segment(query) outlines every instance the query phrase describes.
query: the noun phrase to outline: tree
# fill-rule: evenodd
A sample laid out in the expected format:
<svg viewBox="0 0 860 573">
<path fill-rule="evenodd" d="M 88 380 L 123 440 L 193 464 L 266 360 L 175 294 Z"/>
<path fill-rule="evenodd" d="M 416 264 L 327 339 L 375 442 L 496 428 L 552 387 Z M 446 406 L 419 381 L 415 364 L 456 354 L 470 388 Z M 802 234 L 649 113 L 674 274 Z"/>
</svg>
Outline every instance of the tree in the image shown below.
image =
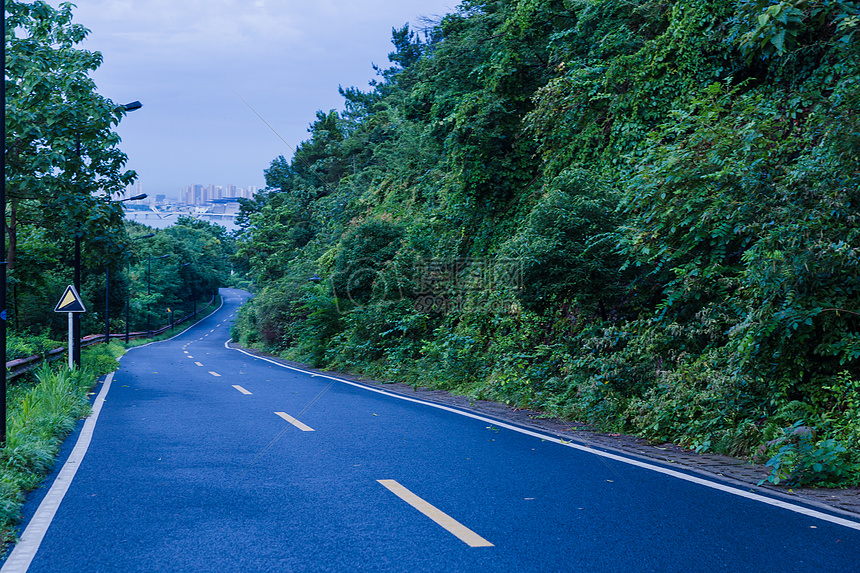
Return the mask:
<svg viewBox="0 0 860 573">
<path fill-rule="evenodd" d="M 102 63 L 101 53 L 75 48 L 89 33 L 83 26 L 72 22 L 72 4 L 63 2 L 57 10 L 43 1 L 28 3 L 10 0 L 5 3 L 8 15 L 6 27 L 6 184 L 9 207 L 7 260 L 12 269 L 17 257 L 19 225 L 31 225 L 64 235 L 86 237 L 90 253 L 95 255 L 120 254 L 125 236 L 122 224 L 122 206 L 109 201 L 112 195 L 120 193 L 136 179 L 136 173 L 123 169 L 128 158 L 118 147 L 120 139 L 113 130 L 125 113 L 125 109 L 97 93 L 95 84 L 88 75 Z"/>
</svg>

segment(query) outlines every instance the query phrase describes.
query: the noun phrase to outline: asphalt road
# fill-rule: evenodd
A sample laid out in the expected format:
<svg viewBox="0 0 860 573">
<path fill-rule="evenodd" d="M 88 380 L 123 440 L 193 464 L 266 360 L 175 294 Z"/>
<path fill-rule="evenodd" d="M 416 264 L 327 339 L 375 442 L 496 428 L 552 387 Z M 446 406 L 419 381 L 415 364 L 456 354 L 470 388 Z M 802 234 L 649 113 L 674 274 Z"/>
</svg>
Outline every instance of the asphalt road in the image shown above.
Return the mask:
<svg viewBox="0 0 860 573">
<path fill-rule="evenodd" d="M 208 571 L 243 572 L 391 571 L 406 572 L 791 571 L 860 572 L 860 524 L 846 518 L 764 497 L 678 471 L 563 442 L 495 420 L 386 393 L 356 383 L 293 369 L 226 347 L 231 319 L 247 293 L 225 289 L 223 309 L 174 339 L 131 350 L 96 402 L 98 415 L 85 456 L 75 440 L 88 436 L 87 426 L 65 446 L 51 490 L 35 494 L 27 507 L 28 528 L 2 572 Z M 50 500 L 55 500 L 55 514 L 45 517 Z M 57 486 L 68 488 L 57 502 Z"/>
</svg>

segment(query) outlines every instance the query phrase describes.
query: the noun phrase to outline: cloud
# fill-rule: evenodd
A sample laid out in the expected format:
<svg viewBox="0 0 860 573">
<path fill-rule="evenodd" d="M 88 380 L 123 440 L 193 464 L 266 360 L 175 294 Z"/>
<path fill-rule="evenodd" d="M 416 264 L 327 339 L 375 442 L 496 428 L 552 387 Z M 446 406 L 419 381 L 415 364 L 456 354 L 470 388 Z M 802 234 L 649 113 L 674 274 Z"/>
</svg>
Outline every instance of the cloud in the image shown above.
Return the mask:
<svg viewBox="0 0 860 573">
<path fill-rule="evenodd" d="M 294 9 L 299 3 L 294 1 L 271 3 L 228 0 L 94 0 L 81 3 L 75 12 L 77 21 L 89 27 L 88 22 L 96 22 L 100 28 L 94 29 L 89 41 L 97 50 L 101 44 L 115 49 L 160 57 L 181 54 L 209 55 L 228 52 L 256 51 L 263 46 L 274 44 L 287 45 L 291 43 L 300 44 L 305 36 L 301 12 Z"/>
<path fill-rule="evenodd" d="M 371 64 L 387 65 L 386 55 L 391 51 L 391 29 L 426 14 L 448 13 L 446 0 L 76 0 L 75 21 L 92 30 L 83 47 L 102 52 L 105 62 L 93 75 L 101 93 L 117 102 L 141 100 L 145 108 L 122 122 L 123 149 L 130 157 L 129 167 L 138 171 L 147 191 L 160 192 L 200 181 L 262 185 L 262 170 L 278 155 L 292 156 L 292 151 L 242 103 L 237 94 L 255 108 L 294 148 L 308 136 L 307 129 L 318 109 L 327 110 L 343 106 L 337 91 L 339 85 L 365 88 L 374 75 Z M 55 7 L 61 0 L 49 0 Z"/>
</svg>

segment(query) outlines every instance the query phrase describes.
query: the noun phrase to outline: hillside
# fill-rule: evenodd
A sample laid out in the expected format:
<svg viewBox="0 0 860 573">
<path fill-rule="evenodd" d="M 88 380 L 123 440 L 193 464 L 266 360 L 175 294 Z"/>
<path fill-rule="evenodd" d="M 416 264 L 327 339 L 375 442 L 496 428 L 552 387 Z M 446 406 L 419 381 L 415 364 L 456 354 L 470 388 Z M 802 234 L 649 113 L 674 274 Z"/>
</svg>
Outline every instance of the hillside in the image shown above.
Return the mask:
<svg viewBox="0 0 860 573">
<path fill-rule="evenodd" d="M 855 3 L 830 0 L 771 1 L 465 0 L 456 11 L 420 31 L 394 28 L 391 67 L 381 70 L 368 91 L 344 88 L 345 111 L 320 112 L 293 159 L 276 158 L 265 174 L 269 191 L 242 205 L 239 253 L 260 291 L 236 327 L 241 341 L 305 362 L 536 408 L 605 428 L 733 455 L 772 458 L 773 481 L 856 484 L 860 475 L 860 163 L 860 13 Z"/>
</svg>

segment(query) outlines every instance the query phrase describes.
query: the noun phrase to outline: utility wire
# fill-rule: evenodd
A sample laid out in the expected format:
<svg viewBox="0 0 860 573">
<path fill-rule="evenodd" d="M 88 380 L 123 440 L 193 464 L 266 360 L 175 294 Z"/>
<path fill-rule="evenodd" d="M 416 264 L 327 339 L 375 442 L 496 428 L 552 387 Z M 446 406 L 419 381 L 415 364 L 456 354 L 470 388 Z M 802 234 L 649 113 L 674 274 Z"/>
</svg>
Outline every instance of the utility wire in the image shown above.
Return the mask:
<svg viewBox="0 0 860 573">
<path fill-rule="evenodd" d="M 289 423 L 264 449 L 260 451 L 254 459 L 245 466 L 242 473 L 243 473 L 270 449 L 282 436 L 286 431 L 292 427 Z M 321 397 L 332 387 L 336 380 L 332 380 L 325 389 L 324 389 L 294 418 L 297 420 Z"/>
<path fill-rule="evenodd" d="M 317 172 L 312 169 L 309 163 L 297 154 L 297 150 L 288 143 L 261 114 L 256 111 L 239 93 L 233 90 L 234 94 L 272 131 L 293 153 L 294 158 L 299 160 L 307 169 L 311 173 L 318 179 L 327 191 L 331 191 L 326 182 Z"/>
</svg>

